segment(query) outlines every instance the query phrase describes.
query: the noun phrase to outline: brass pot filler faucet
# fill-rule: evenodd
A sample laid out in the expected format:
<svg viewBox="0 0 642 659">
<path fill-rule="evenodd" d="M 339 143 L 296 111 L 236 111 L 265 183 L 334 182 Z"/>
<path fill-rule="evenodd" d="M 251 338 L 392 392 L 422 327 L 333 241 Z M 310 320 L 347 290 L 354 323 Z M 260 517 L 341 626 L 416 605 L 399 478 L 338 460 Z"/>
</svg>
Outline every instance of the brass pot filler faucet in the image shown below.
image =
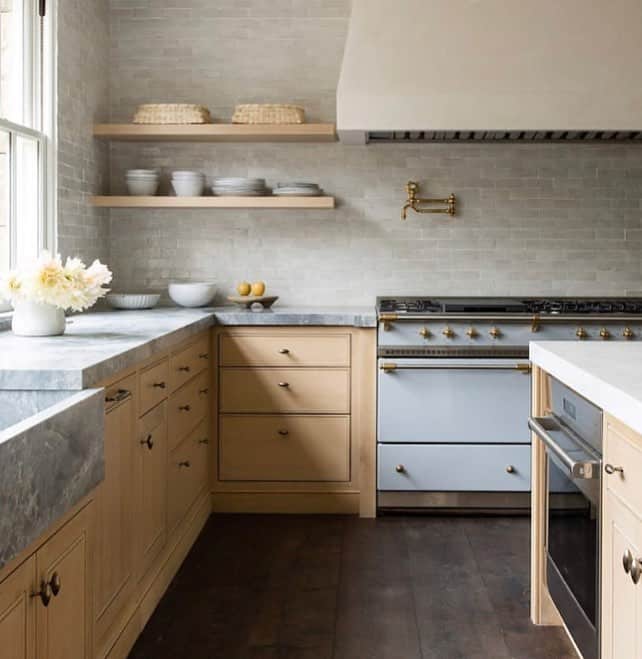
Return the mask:
<svg viewBox="0 0 642 659">
<path fill-rule="evenodd" d="M 456 212 L 456 199 L 455 195 L 451 193 L 446 199 L 432 198 L 422 198 L 416 197 L 420 186 L 415 182 L 409 181 L 405 187 L 408 196 L 401 213 L 401 219 L 406 221 L 408 209 L 410 209 L 418 213 L 440 213 L 454 216 Z M 430 204 L 446 204 L 446 208 L 426 208 L 422 206 Z"/>
</svg>

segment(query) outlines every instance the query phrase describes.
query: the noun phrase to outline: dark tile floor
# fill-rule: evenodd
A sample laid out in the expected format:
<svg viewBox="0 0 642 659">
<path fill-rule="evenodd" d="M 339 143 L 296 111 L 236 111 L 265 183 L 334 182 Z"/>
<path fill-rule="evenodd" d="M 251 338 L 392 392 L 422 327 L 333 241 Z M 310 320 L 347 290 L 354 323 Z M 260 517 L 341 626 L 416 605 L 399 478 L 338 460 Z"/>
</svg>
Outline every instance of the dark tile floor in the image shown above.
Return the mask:
<svg viewBox="0 0 642 659">
<path fill-rule="evenodd" d="M 384 517 L 373 521 L 337 516 L 212 516 L 131 653 L 130 659 L 569 659 L 576 657 L 562 630 L 531 626 L 528 615 L 529 520 L 525 518 L 419 517 Z"/>
</svg>

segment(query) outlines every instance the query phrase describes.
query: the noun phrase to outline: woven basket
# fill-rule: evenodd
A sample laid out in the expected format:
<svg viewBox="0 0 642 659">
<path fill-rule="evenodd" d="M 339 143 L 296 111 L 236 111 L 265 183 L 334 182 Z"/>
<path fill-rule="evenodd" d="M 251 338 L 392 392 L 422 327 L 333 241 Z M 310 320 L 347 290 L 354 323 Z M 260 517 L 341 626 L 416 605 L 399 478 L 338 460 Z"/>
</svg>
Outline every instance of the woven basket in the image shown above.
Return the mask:
<svg viewBox="0 0 642 659">
<path fill-rule="evenodd" d="M 209 111 L 205 106 L 190 104 L 144 104 L 138 106 L 133 121 L 136 124 L 199 124 L 212 123 L 212 118 Z"/>
<path fill-rule="evenodd" d="M 302 124 L 305 120 L 305 112 L 303 107 L 293 105 L 275 104 L 243 104 L 236 106 L 232 121 L 234 124 Z"/>
</svg>

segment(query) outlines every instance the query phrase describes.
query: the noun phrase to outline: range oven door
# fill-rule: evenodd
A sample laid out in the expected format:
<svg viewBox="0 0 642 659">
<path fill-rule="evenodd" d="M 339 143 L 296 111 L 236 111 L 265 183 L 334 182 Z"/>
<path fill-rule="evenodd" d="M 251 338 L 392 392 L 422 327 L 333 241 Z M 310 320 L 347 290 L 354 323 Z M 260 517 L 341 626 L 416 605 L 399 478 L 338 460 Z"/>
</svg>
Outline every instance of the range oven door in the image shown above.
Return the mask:
<svg viewBox="0 0 642 659">
<path fill-rule="evenodd" d="M 599 635 L 600 513 L 601 457 L 554 416 L 530 419 L 529 425 L 545 444 L 547 457 L 547 582 L 548 590 L 570 633 L 585 659 L 599 659 Z M 558 483 L 554 489 L 552 483 Z"/>
<path fill-rule="evenodd" d="M 447 358 L 387 358 L 379 360 L 378 439 L 379 443 L 494 444 L 530 444 L 530 435 L 525 422 L 529 412 L 530 400 L 530 364 L 526 359 L 481 358 L 451 359 Z"/>
</svg>

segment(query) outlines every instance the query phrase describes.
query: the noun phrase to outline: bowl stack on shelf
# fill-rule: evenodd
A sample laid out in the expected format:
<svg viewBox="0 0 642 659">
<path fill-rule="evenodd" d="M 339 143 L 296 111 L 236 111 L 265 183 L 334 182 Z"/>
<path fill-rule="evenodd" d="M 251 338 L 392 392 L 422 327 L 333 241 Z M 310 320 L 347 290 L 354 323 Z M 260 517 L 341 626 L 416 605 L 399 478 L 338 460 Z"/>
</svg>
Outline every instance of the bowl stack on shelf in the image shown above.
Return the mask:
<svg viewBox="0 0 642 659">
<path fill-rule="evenodd" d="M 284 197 L 315 197 L 323 195 L 323 191 L 317 183 L 294 182 L 287 182 L 283 183 L 278 183 L 276 188 L 274 188 L 273 193 L 274 195 Z"/>
<path fill-rule="evenodd" d="M 193 197 L 202 195 L 204 190 L 205 178 L 201 172 L 191 171 L 173 171 L 171 180 L 172 186 L 177 196 Z"/>
<path fill-rule="evenodd" d="M 139 169 L 134 169 L 126 171 L 126 183 L 129 194 L 133 196 L 152 196 L 156 194 L 159 184 L 159 174 L 158 170 Z"/>
<path fill-rule="evenodd" d="M 266 187 L 266 181 L 262 178 L 219 177 L 215 177 L 212 181 L 212 192 L 217 196 L 241 196 L 245 197 L 254 196 L 266 196 L 271 193 L 270 189 Z"/>
</svg>

